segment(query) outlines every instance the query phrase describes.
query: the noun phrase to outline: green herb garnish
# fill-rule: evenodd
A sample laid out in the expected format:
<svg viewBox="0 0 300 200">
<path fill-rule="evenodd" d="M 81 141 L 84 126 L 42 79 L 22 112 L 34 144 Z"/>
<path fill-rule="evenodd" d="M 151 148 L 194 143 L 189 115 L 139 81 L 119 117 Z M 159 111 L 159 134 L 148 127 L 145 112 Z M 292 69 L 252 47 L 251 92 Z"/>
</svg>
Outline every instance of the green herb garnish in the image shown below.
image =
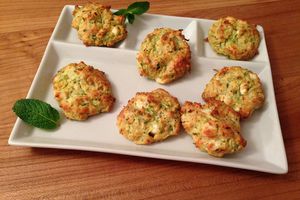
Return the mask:
<svg viewBox="0 0 300 200">
<path fill-rule="evenodd" d="M 130 24 L 134 23 L 135 15 L 140 15 L 144 13 L 149 9 L 150 5 L 150 3 L 146 1 L 144 2 L 136 2 L 129 5 L 127 9 L 121 9 L 114 13 L 116 15 L 121 15 L 125 16 Z"/>
<path fill-rule="evenodd" d="M 49 104 L 39 100 L 35 99 L 21 99 L 17 101 L 16 101 L 12 109 L 16 114 L 19 118 L 20 118 L 25 122 L 33 126 L 44 129 L 53 129 L 57 127 L 58 123 L 58 121 L 60 118 L 59 112 Z"/>
</svg>

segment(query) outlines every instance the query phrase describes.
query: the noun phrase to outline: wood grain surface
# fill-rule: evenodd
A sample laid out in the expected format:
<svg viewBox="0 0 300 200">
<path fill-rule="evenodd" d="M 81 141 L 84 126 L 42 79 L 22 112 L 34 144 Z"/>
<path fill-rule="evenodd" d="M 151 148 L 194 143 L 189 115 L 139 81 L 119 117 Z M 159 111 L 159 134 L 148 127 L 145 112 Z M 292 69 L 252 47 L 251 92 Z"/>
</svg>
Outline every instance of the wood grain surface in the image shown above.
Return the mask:
<svg viewBox="0 0 300 200">
<path fill-rule="evenodd" d="M 126 156 L 102 153 L 52 149 L 45 149 L 9 146 L 7 142 L 16 118 L 11 108 L 15 101 L 26 96 L 42 57 L 48 41 L 64 5 L 69 4 L 82 4 L 86 1 L 40 0 L 0 0 L 0 139 L 0 199 L 130 199 L 279 199 L 300 199 L 300 59 L 300 1 L 276 0 L 261 1 L 253 0 L 234 0 L 230 1 L 212 0 L 186 0 L 182 1 L 168 0 L 157 0 L 151 1 L 150 13 L 188 17 L 215 19 L 229 15 L 248 20 L 264 27 L 271 65 L 276 98 L 289 167 L 289 173 L 282 175 L 277 175 L 209 165 Z M 116 9 L 125 7 L 133 1 L 101 1 L 101 3 L 110 5 Z"/>
</svg>

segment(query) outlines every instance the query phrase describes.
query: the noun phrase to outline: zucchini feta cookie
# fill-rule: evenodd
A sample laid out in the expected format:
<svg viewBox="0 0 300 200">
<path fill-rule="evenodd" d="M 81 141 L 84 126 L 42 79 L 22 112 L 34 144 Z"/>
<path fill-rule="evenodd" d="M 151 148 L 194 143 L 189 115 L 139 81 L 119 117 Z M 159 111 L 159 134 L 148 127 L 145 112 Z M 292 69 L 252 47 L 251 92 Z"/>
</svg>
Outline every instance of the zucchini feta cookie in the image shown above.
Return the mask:
<svg viewBox="0 0 300 200">
<path fill-rule="evenodd" d="M 59 70 L 55 76 L 53 80 L 54 95 L 60 106 L 63 110 L 67 118 L 75 120 L 85 120 L 90 116 L 95 115 L 101 112 L 109 112 L 111 109 L 115 100 L 115 99 L 112 95 L 110 82 L 106 79 L 105 73 L 85 64 L 83 61 L 79 63 L 72 63 Z"/>
<path fill-rule="evenodd" d="M 221 101 L 230 106 L 237 112 L 239 113 L 242 118 L 246 118 L 252 115 L 254 110 L 260 108 L 263 104 L 265 99 L 263 90 L 261 82 L 258 75 L 245 68 L 238 66 L 234 66 L 230 67 L 225 67 L 218 71 L 206 86 L 206 87 L 201 97 L 206 101 L 211 98 L 214 98 Z"/>
<path fill-rule="evenodd" d="M 206 152 L 210 155 L 217 157 L 222 157 L 226 154 L 229 154 L 237 152 L 241 150 L 246 146 L 246 142 L 240 134 L 240 118 L 238 114 L 230 107 L 223 103 L 223 102 L 211 99 L 204 105 L 198 104 L 200 103 L 185 102 L 181 109 L 181 118 L 182 124 L 186 132 L 191 135 L 194 141 L 195 146 L 202 151 Z"/>
<path fill-rule="evenodd" d="M 191 53 L 190 48 L 187 42 L 182 33 L 182 30 L 175 30 L 168 28 L 157 28 L 152 33 L 148 34 L 142 43 L 140 50 L 137 56 L 138 69 L 141 76 L 144 76 L 157 82 L 163 84 L 168 83 L 183 76 L 186 72 L 190 71 L 191 67 Z"/>
<path fill-rule="evenodd" d="M 249 23 L 245 21 L 231 17 L 225 17 L 227 18 L 222 18 L 215 22 L 211 27 L 208 33 L 208 41 L 213 50 L 218 53 L 226 56 L 231 59 L 238 60 L 248 60 L 254 57 L 258 53 L 258 49 L 260 41 L 260 37 L 255 25 Z"/>
<path fill-rule="evenodd" d="M 73 16 L 72 27 L 77 29 L 79 38 L 87 46 L 107 46 L 109 47 L 120 41 L 125 39 L 127 35 L 127 31 L 125 25 L 125 16 L 120 16 L 114 15 L 110 10 L 110 6 L 105 6 L 95 3 L 89 3 L 81 7 L 76 6 L 73 12 Z"/>
<path fill-rule="evenodd" d="M 117 125 L 119 129 L 120 133 L 130 140 L 137 144 L 149 144 L 160 141 L 164 140 L 170 136 L 177 135 L 180 129 L 180 105 L 177 99 L 169 94 L 168 92 L 162 89 L 157 89 L 150 92 L 138 92 L 128 103 L 122 110 L 119 114 L 117 118 Z"/>
</svg>

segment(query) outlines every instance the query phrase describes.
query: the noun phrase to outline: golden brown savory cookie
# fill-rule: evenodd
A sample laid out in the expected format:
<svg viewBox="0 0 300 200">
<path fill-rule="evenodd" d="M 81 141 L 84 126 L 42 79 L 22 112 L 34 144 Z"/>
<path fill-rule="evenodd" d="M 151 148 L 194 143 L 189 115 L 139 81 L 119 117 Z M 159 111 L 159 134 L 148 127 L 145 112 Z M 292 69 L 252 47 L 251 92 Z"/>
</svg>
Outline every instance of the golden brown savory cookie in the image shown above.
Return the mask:
<svg viewBox="0 0 300 200">
<path fill-rule="evenodd" d="M 107 46 L 109 47 L 120 41 L 125 39 L 127 35 L 127 31 L 125 25 L 125 16 L 120 16 L 114 15 L 110 10 L 110 6 L 104 6 L 100 4 L 94 3 L 89 3 L 85 5 L 80 7 L 75 5 L 75 9 L 73 12 L 74 17 L 72 23 L 73 28 L 77 29 L 79 38 L 81 39 L 86 46 Z"/>
<path fill-rule="evenodd" d="M 191 53 L 190 48 L 187 42 L 182 33 L 182 30 L 175 30 L 168 28 L 157 28 L 152 33 L 148 34 L 142 43 L 140 50 L 137 56 L 138 69 L 141 76 L 144 76 L 157 82 L 163 84 L 168 83 L 183 76 L 186 72 L 190 71 L 191 67 Z"/>
<path fill-rule="evenodd" d="M 249 23 L 245 21 L 231 17 L 225 17 L 227 18 L 222 18 L 215 22 L 211 27 L 208 34 L 208 39 L 209 43 L 213 50 L 220 54 L 224 55 L 231 59 L 240 60 L 248 60 L 254 57 L 258 53 L 258 49 L 260 41 L 260 37 L 255 25 Z"/>
<path fill-rule="evenodd" d="M 168 92 L 162 89 L 157 89 L 150 92 L 138 92 L 128 103 L 122 110 L 119 114 L 117 118 L 117 125 L 119 129 L 120 133 L 130 140 L 137 144 L 149 144 L 160 141 L 165 140 L 168 136 L 178 135 L 180 128 L 180 105 L 177 99 L 169 94 Z"/>
<path fill-rule="evenodd" d="M 242 150 L 246 145 L 246 140 L 244 140 L 240 134 L 240 119 L 238 114 L 231 108 L 225 104 L 223 102 L 211 99 L 204 105 L 198 104 L 200 103 L 185 102 L 181 109 L 181 118 L 182 124 L 186 132 L 191 135 L 194 141 L 195 146 L 202 151 L 206 152 L 210 155 L 218 157 L 222 157 L 226 154 L 230 154 Z"/>
<path fill-rule="evenodd" d="M 206 87 L 201 97 L 206 101 L 207 99 L 214 98 L 221 101 L 230 106 L 237 112 L 239 113 L 242 118 L 250 117 L 254 110 L 259 108 L 263 105 L 265 97 L 264 96 L 262 85 L 258 76 L 258 75 L 245 68 L 238 66 L 233 66 L 231 67 L 225 67 L 218 71 L 206 86 Z"/>
<path fill-rule="evenodd" d="M 54 95 L 60 106 L 63 110 L 67 118 L 75 120 L 85 120 L 90 116 L 95 115 L 101 112 L 109 112 L 111 109 L 115 100 L 115 99 L 112 95 L 111 88 L 110 84 L 106 77 L 104 72 L 99 71 L 99 70 L 87 65 L 83 62 L 78 63 L 72 63 L 59 70 L 55 76 L 53 80 Z"/>
</svg>

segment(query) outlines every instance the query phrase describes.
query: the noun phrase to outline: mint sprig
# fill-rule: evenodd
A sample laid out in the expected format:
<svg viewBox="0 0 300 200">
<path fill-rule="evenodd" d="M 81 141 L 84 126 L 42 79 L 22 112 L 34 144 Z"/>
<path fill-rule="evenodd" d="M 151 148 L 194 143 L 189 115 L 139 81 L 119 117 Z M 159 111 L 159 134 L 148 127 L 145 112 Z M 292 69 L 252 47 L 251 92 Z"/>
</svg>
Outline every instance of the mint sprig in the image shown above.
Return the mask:
<svg viewBox="0 0 300 200">
<path fill-rule="evenodd" d="M 57 127 L 58 125 L 58 121 L 60 118 L 59 112 L 49 104 L 39 100 L 35 99 L 21 99 L 17 101 L 16 101 L 12 109 L 16 114 L 19 118 L 20 118 L 25 122 L 33 126 L 44 129 L 53 129 Z"/>
<path fill-rule="evenodd" d="M 114 13 L 116 15 L 121 15 L 125 16 L 130 24 L 132 24 L 133 23 L 135 19 L 135 15 L 140 15 L 144 13 L 149 9 L 150 5 L 150 3 L 146 1 L 142 2 L 135 2 L 129 5 L 127 9 L 121 9 Z"/>
</svg>

